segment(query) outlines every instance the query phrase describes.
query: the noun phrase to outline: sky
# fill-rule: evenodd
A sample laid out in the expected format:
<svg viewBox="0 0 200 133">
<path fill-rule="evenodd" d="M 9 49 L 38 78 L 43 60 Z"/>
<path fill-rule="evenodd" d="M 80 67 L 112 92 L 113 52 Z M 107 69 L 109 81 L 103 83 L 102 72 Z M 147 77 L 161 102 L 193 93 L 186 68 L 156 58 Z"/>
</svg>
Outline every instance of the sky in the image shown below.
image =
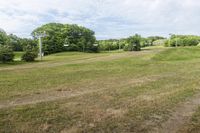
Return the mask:
<svg viewBox="0 0 200 133">
<path fill-rule="evenodd" d="M 167 37 L 170 33 L 175 34 L 191 34 L 200 35 L 200 0 L 0 0 L 0 28 L 5 30 L 9 34 L 15 34 L 21 37 L 30 37 L 30 33 L 36 28 L 42 25 L 47 23 L 54 22 L 68 24 L 76 24 L 87 27 L 94 31 L 97 38 L 98 39 L 121 38 L 130 36 L 137 33 L 143 36 L 151 36 L 158 35 Z"/>
</svg>

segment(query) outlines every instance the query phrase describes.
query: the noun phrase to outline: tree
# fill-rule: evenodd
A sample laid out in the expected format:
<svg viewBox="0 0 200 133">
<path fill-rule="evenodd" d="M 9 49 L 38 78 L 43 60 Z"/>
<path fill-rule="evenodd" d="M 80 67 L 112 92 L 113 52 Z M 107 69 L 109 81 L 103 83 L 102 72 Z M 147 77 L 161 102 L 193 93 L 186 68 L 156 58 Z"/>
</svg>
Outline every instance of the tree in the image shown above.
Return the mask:
<svg viewBox="0 0 200 133">
<path fill-rule="evenodd" d="M 69 46 L 68 50 L 74 50 L 75 48 L 75 51 L 92 52 L 93 50 L 94 44 L 96 40 L 95 35 L 94 37 L 95 33 L 89 29 L 86 28 L 81 26 L 75 25 L 67 25 L 69 24 L 65 25 L 63 34 L 66 41 L 68 41 L 65 43 L 69 44 Z M 95 49 L 94 53 L 96 51 Z M 77 47 L 74 47 L 75 46 Z"/>
<path fill-rule="evenodd" d="M 0 45 L 4 45 L 8 44 L 8 38 L 6 32 L 5 32 L 2 30 L 0 30 Z"/>
<path fill-rule="evenodd" d="M 37 44 L 34 40 L 25 38 L 20 38 L 13 34 L 7 35 L 6 32 L 0 29 L 0 45 L 8 45 L 11 49 L 12 47 L 13 51 L 23 51 L 24 48 L 28 45 L 37 46 Z"/>
<path fill-rule="evenodd" d="M 21 39 L 15 35 L 11 34 L 9 35 L 8 36 L 8 43 L 12 48 L 14 51 L 23 51 L 23 46 L 21 42 Z"/>
<path fill-rule="evenodd" d="M 120 43 L 120 40 L 114 39 L 110 39 L 108 40 L 102 40 L 98 41 L 98 42 L 100 49 L 105 51 L 106 50 L 110 51 L 111 50 L 116 50 L 123 47 L 123 45 L 124 45 L 122 41 Z"/>
<path fill-rule="evenodd" d="M 128 43 L 128 50 L 131 51 L 140 51 L 141 49 L 141 43 L 142 37 L 140 35 L 136 34 L 133 36 L 129 37 L 127 41 Z"/>
<path fill-rule="evenodd" d="M 38 33 L 39 34 L 44 32 L 45 30 L 48 35 L 47 37 L 43 38 L 43 50 L 45 54 L 49 54 L 53 53 L 60 52 L 64 49 L 63 42 L 64 44 L 64 40 L 62 36 L 62 30 L 64 27 L 64 25 L 63 24 L 53 23 L 48 23 L 50 24 L 46 24 L 40 27 L 39 27 L 32 32 L 32 36 L 33 36 L 35 40 L 37 40 L 37 36 L 36 38 L 35 33 Z"/>
<path fill-rule="evenodd" d="M 96 39 L 94 35 L 95 33 L 89 29 L 86 28 L 81 26 L 75 25 L 55 23 L 48 23 L 50 24 L 46 24 L 36 29 L 32 32 L 32 36 L 35 38 L 36 38 L 35 33 L 42 33 L 45 31 L 48 36 L 44 38 L 43 39 L 43 49 L 45 53 L 45 54 L 49 54 L 58 52 L 67 51 L 80 51 L 89 52 L 93 50 L 93 44 L 95 43 Z M 68 45 L 68 47 L 64 47 L 64 43 Z"/>
<path fill-rule="evenodd" d="M 14 54 L 12 48 L 6 45 L 0 45 L 0 62 L 3 62 L 4 63 L 13 61 L 14 57 Z"/>
<path fill-rule="evenodd" d="M 22 56 L 22 60 L 28 62 L 36 61 L 34 60 L 36 59 L 38 55 L 37 52 L 38 54 L 38 49 L 37 48 L 30 45 L 28 45 L 27 47 L 26 45 L 25 51 L 26 51 Z"/>
<path fill-rule="evenodd" d="M 19 39 L 20 44 L 23 48 L 23 51 L 27 51 L 27 47 L 28 48 L 34 49 L 32 48 L 37 49 L 38 45 L 38 44 L 37 40 L 30 39 L 24 38 L 20 38 L 20 41 Z"/>
</svg>

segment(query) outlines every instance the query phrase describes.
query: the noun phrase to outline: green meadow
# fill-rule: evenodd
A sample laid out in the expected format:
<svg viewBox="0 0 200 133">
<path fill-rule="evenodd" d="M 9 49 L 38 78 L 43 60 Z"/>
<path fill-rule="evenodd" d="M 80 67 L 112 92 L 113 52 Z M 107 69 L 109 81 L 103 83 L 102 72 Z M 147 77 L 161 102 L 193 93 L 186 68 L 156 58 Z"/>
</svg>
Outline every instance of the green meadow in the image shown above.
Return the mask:
<svg viewBox="0 0 200 133">
<path fill-rule="evenodd" d="M 166 48 L 159 46 L 155 47 L 146 47 L 140 52 L 126 52 L 120 51 L 96 53 L 89 53 L 73 52 L 59 53 L 44 57 L 42 61 L 38 61 L 31 63 L 20 62 L 20 52 L 15 55 L 16 63 L 0 64 L 0 132 L 5 133 L 9 133 L 13 132 L 20 133 L 98 133 L 111 133 L 148 132 L 165 131 L 161 129 L 165 124 L 178 109 L 178 107 L 194 98 L 200 91 L 200 48 L 195 47 Z M 198 108 L 191 116 L 189 124 L 185 123 L 184 127 L 176 127 L 184 132 L 197 132 L 200 127 L 200 112 Z M 187 112 L 187 105 L 181 110 Z"/>
</svg>

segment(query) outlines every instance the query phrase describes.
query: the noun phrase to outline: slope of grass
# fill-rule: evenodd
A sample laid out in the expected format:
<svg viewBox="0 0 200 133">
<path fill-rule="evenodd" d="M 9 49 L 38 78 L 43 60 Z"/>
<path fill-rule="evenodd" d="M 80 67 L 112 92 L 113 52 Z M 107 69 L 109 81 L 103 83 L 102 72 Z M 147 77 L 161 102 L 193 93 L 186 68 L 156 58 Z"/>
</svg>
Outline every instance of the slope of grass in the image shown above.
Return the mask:
<svg viewBox="0 0 200 133">
<path fill-rule="evenodd" d="M 118 75 L 123 72 L 117 70 L 122 68 L 118 64 L 118 62 L 112 61 L 114 62 L 104 61 L 105 59 L 110 58 L 110 54 L 106 53 L 101 54 L 79 53 L 76 52 L 72 53 L 61 53 L 45 57 L 43 61 L 34 63 L 23 64 L 31 67 L 23 67 L 22 65 L 16 68 L 9 70 L 0 70 L 1 73 L 0 78 L 0 99 L 12 98 L 19 95 L 23 95 L 42 92 L 46 90 L 54 90 L 58 89 L 63 86 L 69 86 L 63 88 L 67 90 L 71 88 L 69 87 L 75 86 L 79 83 L 79 89 L 82 83 L 83 86 L 89 82 L 96 82 L 103 77 L 109 77 L 114 75 Z M 126 61 L 122 60 L 120 64 L 126 65 Z M 84 63 L 84 60 L 89 60 L 89 63 Z M 96 58 L 100 58 L 100 61 L 96 61 L 95 62 Z M 116 52 L 116 56 L 120 55 Z M 127 67 L 131 67 L 128 64 Z M 110 70 L 106 69 L 110 67 Z M 10 68 L 11 66 L 6 67 Z M 126 71 L 125 69 L 121 70 Z M 70 63 L 72 64 L 67 64 Z M 54 65 L 55 62 L 55 67 Z"/>
<path fill-rule="evenodd" d="M 182 47 L 180 48 L 171 48 L 167 50 L 160 53 L 153 57 L 153 59 L 160 61 L 182 61 L 189 60 L 193 59 L 200 58 L 200 48 L 198 47 Z"/>
<path fill-rule="evenodd" d="M 23 105 L 15 107 L 0 109 L 0 132 L 23 132 L 27 133 L 42 132 L 59 132 L 63 133 L 68 132 L 133 132 L 146 132 L 153 131 L 154 127 L 158 127 L 164 121 L 168 118 L 171 111 L 177 104 L 192 96 L 199 91 L 200 64 L 198 56 L 198 48 L 192 48 L 168 49 L 159 53 L 157 48 L 141 52 L 131 53 L 108 53 L 94 54 L 72 53 L 61 53 L 46 57 L 42 63 L 36 63 L 37 67 L 32 64 L 30 68 L 27 64 L 20 65 L 22 69 L 16 68 L 0 70 L 0 103 L 6 100 L 13 100 L 25 97 L 28 95 L 42 95 L 50 92 L 65 91 L 70 93 L 79 92 L 80 95 L 72 97 L 28 105 Z M 179 62 L 174 60 L 184 60 L 186 62 Z M 178 54 L 173 51 L 178 51 Z M 163 60 L 168 61 L 163 63 Z"/>
</svg>

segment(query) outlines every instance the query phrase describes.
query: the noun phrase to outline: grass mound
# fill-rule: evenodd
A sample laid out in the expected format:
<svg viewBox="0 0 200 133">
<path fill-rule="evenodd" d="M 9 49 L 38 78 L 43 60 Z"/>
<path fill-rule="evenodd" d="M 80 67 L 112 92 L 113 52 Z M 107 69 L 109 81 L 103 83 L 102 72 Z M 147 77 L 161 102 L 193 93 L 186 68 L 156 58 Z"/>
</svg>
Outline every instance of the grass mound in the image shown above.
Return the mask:
<svg viewBox="0 0 200 133">
<path fill-rule="evenodd" d="M 200 47 L 184 47 L 180 48 L 171 48 L 161 52 L 157 54 L 152 58 L 153 60 L 162 61 L 175 61 L 190 60 L 198 58 L 200 58 Z"/>
</svg>

